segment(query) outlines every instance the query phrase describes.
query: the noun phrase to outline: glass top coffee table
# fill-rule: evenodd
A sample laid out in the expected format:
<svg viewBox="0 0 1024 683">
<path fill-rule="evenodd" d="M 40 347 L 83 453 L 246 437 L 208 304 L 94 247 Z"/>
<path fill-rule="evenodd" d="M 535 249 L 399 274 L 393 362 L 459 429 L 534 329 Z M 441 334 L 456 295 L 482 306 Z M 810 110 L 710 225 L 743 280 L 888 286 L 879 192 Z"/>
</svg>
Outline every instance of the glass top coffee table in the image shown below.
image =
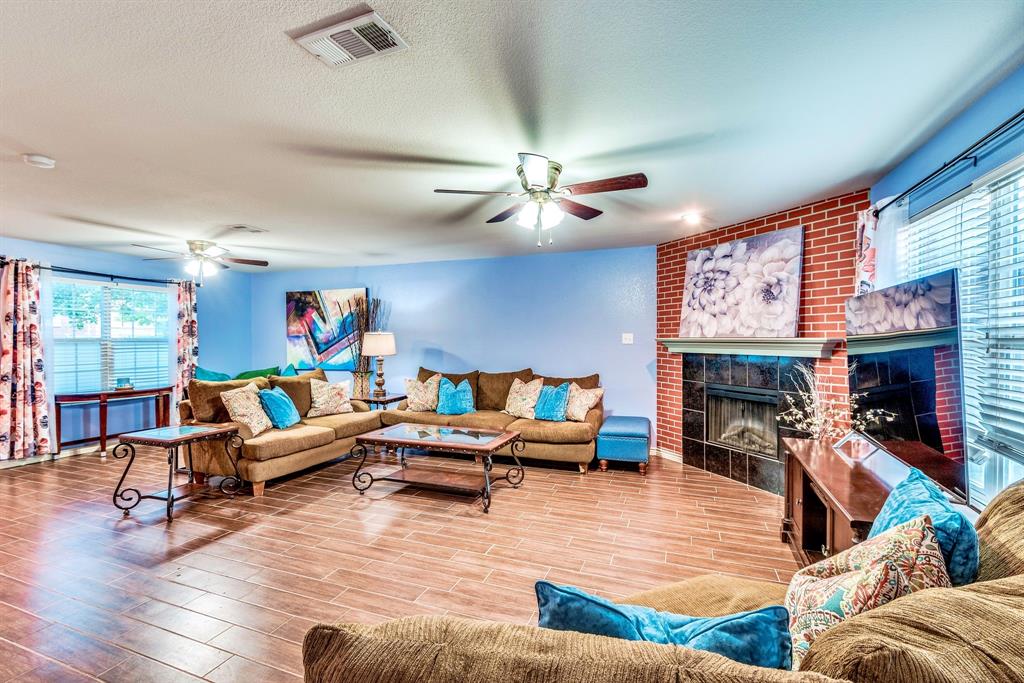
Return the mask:
<svg viewBox="0 0 1024 683">
<path fill-rule="evenodd" d="M 484 513 L 489 512 L 492 485 L 491 472 L 493 468 L 492 457 L 500 450 L 507 446 L 515 464 L 494 481 L 506 480 L 514 489 L 520 486 L 525 476 L 525 471 L 518 457 L 526 447 L 518 432 L 401 423 L 358 436 L 349 457 L 361 457 L 360 462 L 353 476 L 353 486 L 362 494 L 377 481 L 391 481 L 429 489 L 474 495 L 482 497 Z M 406 449 L 416 449 L 434 452 L 474 455 L 483 468 L 480 473 L 456 472 L 424 464 L 410 465 L 406 457 Z M 363 469 L 370 447 L 378 446 L 398 452 L 401 468 L 384 476 L 375 475 Z"/>
</svg>

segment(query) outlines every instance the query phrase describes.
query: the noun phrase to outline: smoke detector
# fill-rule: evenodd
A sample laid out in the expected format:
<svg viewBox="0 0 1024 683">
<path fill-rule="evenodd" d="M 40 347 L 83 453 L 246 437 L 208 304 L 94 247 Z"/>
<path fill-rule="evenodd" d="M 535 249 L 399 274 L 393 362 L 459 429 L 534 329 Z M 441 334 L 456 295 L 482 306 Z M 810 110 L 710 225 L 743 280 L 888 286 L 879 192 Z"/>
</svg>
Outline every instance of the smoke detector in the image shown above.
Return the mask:
<svg viewBox="0 0 1024 683">
<path fill-rule="evenodd" d="M 369 59 L 384 54 L 388 54 L 405 50 L 409 46 L 375 11 L 295 38 L 298 44 L 325 64 L 333 68 Z"/>
</svg>

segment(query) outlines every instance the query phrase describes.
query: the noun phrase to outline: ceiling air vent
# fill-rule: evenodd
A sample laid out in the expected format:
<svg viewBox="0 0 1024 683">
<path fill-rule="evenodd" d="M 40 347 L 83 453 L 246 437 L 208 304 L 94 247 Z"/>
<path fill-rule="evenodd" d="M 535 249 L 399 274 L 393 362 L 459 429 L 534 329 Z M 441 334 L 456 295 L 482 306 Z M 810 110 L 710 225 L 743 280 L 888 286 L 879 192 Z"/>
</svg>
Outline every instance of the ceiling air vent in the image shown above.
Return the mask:
<svg viewBox="0 0 1024 683">
<path fill-rule="evenodd" d="M 311 53 L 328 66 L 335 67 L 368 59 L 376 56 L 405 50 L 409 47 L 399 35 L 375 12 L 370 12 L 354 19 L 320 29 L 295 39 L 298 44 Z"/>
</svg>

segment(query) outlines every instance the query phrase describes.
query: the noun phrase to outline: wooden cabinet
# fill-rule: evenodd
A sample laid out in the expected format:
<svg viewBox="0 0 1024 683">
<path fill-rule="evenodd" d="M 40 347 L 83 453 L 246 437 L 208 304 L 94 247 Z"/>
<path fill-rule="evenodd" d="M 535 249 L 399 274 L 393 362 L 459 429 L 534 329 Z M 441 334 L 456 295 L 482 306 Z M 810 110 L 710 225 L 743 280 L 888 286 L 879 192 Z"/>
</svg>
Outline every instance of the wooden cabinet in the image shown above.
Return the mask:
<svg viewBox="0 0 1024 683">
<path fill-rule="evenodd" d="M 896 459 L 884 451 L 875 449 L 871 454 L 856 452 L 856 446 L 852 448 L 850 457 L 844 458 L 830 444 L 806 439 L 783 438 L 782 442 L 785 459 L 785 509 L 782 524 L 782 540 L 790 543 L 799 561 L 806 565 L 847 549 L 865 539 L 892 486 L 906 474 L 905 466 L 892 466 Z"/>
</svg>

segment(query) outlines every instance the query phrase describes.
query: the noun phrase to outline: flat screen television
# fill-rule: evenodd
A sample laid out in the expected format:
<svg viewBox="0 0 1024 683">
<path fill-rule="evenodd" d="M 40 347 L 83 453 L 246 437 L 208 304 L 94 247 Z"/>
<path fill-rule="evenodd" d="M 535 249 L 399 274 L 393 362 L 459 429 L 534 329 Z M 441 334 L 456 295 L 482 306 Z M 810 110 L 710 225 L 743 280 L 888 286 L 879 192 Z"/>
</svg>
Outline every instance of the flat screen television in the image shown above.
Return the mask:
<svg viewBox="0 0 1024 683">
<path fill-rule="evenodd" d="M 847 301 L 846 312 L 851 418 L 853 430 L 894 456 L 909 467 L 916 467 L 947 491 L 956 502 L 968 503 L 967 464 L 965 441 L 961 348 L 957 318 L 957 275 L 954 269 L 855 297 Z"/>
</svg>

